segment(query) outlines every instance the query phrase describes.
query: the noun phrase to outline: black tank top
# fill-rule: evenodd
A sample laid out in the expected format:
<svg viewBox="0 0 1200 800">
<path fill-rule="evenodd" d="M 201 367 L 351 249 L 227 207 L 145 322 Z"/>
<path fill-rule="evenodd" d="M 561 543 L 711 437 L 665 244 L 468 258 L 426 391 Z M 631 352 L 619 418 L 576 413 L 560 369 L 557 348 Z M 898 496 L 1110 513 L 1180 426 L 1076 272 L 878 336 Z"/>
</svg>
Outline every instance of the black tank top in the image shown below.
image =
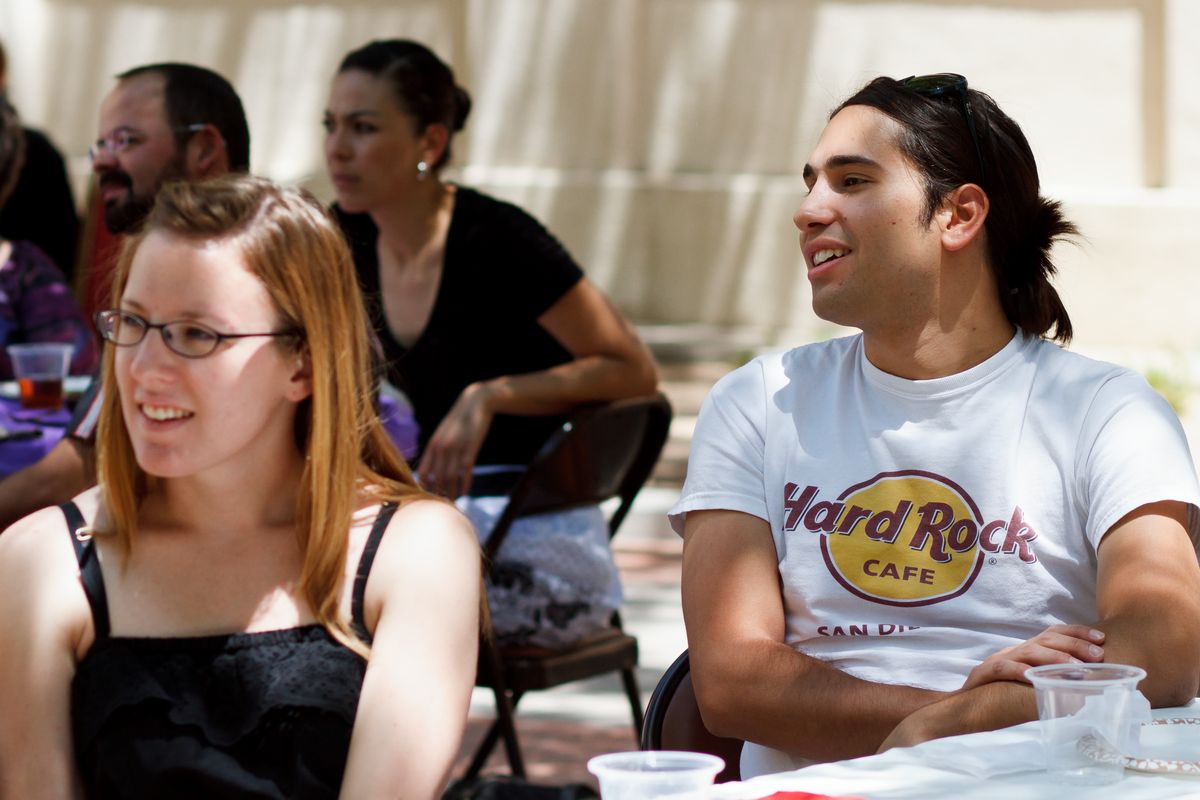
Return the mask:
<svg viewBox="0 0 1200 800">
<path fill-rule="evenodd" d="M 275 631 L 192 637 L 151 638 L 110 636 L 107 603 L 94 542 L 75 533 L 86 524 L 76 505 L 60 506 L 66 515 L 96 630 L 95 643 L 75 668 L 71 705 L 76 761 L 87 798 L 336 798 L 341 785 L 366 664 L 361 657 L 332 638 L 319 623 Z M 369 642 L 363 611 L 365 585 L 378 544 L 396 507 L 392 502 L 381 507 L 360 560 L 353 591 L 352 623 L 358 637 Z"/>
</svg>

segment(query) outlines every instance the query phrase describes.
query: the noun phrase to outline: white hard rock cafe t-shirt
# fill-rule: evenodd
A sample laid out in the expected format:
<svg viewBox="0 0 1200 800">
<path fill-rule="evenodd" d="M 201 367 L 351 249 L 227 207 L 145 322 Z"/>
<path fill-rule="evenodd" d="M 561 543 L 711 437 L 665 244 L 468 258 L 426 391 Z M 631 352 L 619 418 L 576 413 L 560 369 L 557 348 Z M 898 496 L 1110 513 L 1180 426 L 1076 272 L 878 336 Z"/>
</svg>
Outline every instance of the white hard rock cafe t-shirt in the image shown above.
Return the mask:
<svg viewBox="0 0 1200 800">
<path fill-rule="evenodd" d="M 1125 514 L 1147 503 L 1164 500 L 1200 504 L 1200 492 L 1183 430 L 1168 404 L 1135 372 L 1064 351 L 1048 341 L 1018 335 L 999 353 L 967 371 L 937 380 L 911 381 L 881 372 L 864 355 L 861 335 L 832 340 L 757 359 L 717 382 L 700 411 L 681 500 L 670 511 L 672 526 L 681 533 L 686 512 L 707 509 L 737 510 L 770 522 L 785 594 L 786 642 L 794 648 L 865 680 L 940 690 L 958 689 L 973 666 L 998 650 L 1026 640 L 1054 623 L 1091 623 L 1096 617 L 1096 550 L 1103 535 Z M 802 766 L 808 761 L 748 743 L 742 757 L 743 777 Z"/>
</svg>

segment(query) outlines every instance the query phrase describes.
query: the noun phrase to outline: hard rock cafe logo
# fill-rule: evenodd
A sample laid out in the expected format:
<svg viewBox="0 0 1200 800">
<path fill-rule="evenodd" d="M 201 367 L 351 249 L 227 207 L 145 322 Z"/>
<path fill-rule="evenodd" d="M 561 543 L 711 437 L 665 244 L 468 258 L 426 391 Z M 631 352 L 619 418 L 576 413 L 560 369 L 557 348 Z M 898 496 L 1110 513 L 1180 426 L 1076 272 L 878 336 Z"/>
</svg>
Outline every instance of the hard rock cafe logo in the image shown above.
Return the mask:
<svg viewBox="0 0 1200 800">
<path fill-rule="evenodd" d="M 784 491 L 785 531 L 803 530 L 820 536 L 821 553 L 832 576 L 851 593 L 870 601 L 893 606 L 920 606 L 944 601 L 967 592 L 986 561 L 1008 556 L 1032 565 L 1037 559 L 1033 544 L 1038 535 L 1017 506 L 1009 518 L 985 521 L 973 499 L 960 487 L 944 477 L 921 471 L 886 472 L 844 490 L 835 500 L 820 499 L 818 487 L 787 483 Z"/>
</svg>

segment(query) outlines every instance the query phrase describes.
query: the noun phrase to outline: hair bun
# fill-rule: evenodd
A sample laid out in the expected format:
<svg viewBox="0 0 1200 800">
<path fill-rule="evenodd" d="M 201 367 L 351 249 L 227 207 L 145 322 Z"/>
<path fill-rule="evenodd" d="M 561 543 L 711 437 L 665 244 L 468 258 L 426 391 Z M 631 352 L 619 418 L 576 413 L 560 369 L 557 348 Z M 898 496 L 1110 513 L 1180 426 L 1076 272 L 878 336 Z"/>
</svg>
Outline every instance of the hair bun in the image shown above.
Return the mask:
<svg viewBox="0 0 1200 800">
<path fill-rule="evenodd" d="M 452 120 L 452 131 L 457 132 L 463 129 L 472 107 L 472 102 L 469 93 L 460 86 L 456 84 L 454 87 L 454 112 Z"/>
</svg>

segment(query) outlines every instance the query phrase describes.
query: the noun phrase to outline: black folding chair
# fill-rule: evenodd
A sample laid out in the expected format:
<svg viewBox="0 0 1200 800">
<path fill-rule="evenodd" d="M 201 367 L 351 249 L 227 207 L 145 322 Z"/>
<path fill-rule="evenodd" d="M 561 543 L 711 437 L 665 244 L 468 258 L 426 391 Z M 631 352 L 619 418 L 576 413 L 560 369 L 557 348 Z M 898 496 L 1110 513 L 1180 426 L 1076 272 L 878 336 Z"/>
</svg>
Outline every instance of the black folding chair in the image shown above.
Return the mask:
<svg viewBox="0 0 1200 800">
<path fill-rule="evenodd" d="M 522 517 L 590 505 L 619 496 L 620 502 L 608 520 L 610 539 L 626 517 L 641 486 L 649 476 L 666 441 L 672 413 L 668 400 L 662 394 L 582 407 L 574 411 L 563 425 L 548 439 L 510 493 L 508 503 L 483 549 L 490 569 L 514 520 Z M 636 638 L 623 632 L 619 615 L 614 613 L 611 627 L 562 650 L 531 647 L 499 648 L 485 636 L 481 641 L 476 685 L 493 688 L 498 716 L 477 749 L 465 777 L 476 777 L 499 739 L 503 738 L 511 772 L 523 778 L 525 771 L 513 719 L 514 709 L 524 694 L 611 672 L 620 672 L 632 712 L 636 738 L 642 727 L 642 707 L 635 674 L 638 655 Z"/>
<path fill-rule="evenodd" d="M 656 687 L 647 707 L 640 742 L 642 750 L 679 750 L 712 754 L 724 759 L 726 765 L 715 781 L 721 783 L 740 779 L 740 758 L 743 740 L 716 736 L 707 729 L 701 717 L 691 680 L 689 652 L 685 649 L 666 671 Z"/>
</svg>

